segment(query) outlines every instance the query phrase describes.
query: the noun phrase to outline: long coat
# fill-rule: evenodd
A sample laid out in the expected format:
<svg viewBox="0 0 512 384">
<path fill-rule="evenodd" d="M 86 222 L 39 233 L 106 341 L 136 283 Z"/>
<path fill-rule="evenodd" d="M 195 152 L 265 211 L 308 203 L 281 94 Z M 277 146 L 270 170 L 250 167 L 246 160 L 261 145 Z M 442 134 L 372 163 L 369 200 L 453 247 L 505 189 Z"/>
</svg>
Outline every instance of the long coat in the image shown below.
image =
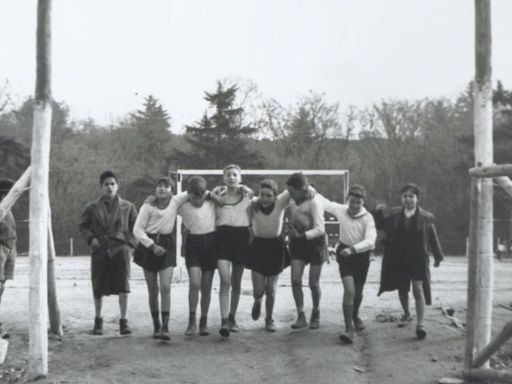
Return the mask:
<svg viewBox="0 0 512 384">
<path fill-rule="evenodd" d="M 404 280 L 400 278 L 400 273 L 403 273 L 400 267 L 400 258 L 398 254 L 397 245 L 402 240 L 399 228 L 404 209 L 396 209 L 386 216 L 383 211 L 379 210 L 374 211 L 374 216 L 377 228 L 384 231 L 385 235 L 384 244 L 385 248 L 382 262 L 380 288 L 378 295 L 384 292 L 402 288 L 399 283 Z M 429 250 L 433 253 L 434 259 L 439 262 L 443 260 L 443 252 L 439 241 L 434 223 L 434 215 L 418 206 L 416 226 L 418 236 L 415 237 L 420 243 L 413 248 L 421 254 L 415 256 L 416 258 L 425 258 L 423 263 L 425 270 L 423 282 L 423 287 L 426 304 L 431 306 L 431 290 L 429 260 Z"/>
<path fill-rule="evenodd" d="M 105 205 L 105 199 L 101 197 L 91 202 L 85 207 L 79 226 L 79 230 L 81 234 L 89 245 L 93 238 L 97 238 L 104 247 L 109 248 L 124 243 L 128 244 L 132 248 L 136 247 L 137 241 L 132 233 L 137 214 L 136 210 L 133 204 L 117 196 L 117 203 L 114 204 L 113 211 L 109 214 Z"/>
</svg>

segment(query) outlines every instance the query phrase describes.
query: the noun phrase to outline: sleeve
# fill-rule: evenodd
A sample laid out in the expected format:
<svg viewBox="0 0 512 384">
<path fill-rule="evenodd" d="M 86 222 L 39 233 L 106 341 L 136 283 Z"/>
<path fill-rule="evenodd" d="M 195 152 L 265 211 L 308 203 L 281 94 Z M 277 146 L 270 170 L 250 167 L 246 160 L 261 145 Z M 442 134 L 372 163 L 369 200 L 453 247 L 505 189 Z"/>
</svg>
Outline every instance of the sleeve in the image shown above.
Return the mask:
<svg viewBox="0 0 512 384">
<path fill-rule="evenodd" d="M 365 232 L 364 239 L 360 242 L 353 245 L 356 253 L 361 253 L 375 249 L 375 244 L 377 236 L 375 222 L 371 214 L 367 214 L 365 221 Z"/>
<path fill-rule="evenodd" d="M 85 207 L 85 208 L 82 214 L 80 222 L 78 226 L 79 232 L 87 243 L 89 245 L 92 240 L 92 239 L 96 237 L 92 231 L 91 214 L 91 206 L 90 204 Z"/>
<path fill-rule="evenodd" d="M 321 201 L 317 198 L 311 199 L 311 210 L 313 221 L 313 228 L 305 232 L 306 239 L 309 240 L 326 235 L 325 234 L 324 212 Z"/>
<path fill-rule="evenodd" d="M 178 194 L 172 197 L 172 198 L 175 202 L 177 209 L 178 210 L 184 203 L 188 201 L 188 192 L 184 191 L 186 192 L 181 192 Z"/>
<path fill-rule="evenodd" d="M 338 211 L 343 209 L 344 205 L 341 204 L 336 202 L 331 201 L 319 194 L 317 196 L 321 199 L 324 211 L 328 213 L 335 216 L 339 221 L 340 219 L 338 213 Z"/>
<path fill-rule="evenodd" d="M 385 228 L 385 214 L 383 209 L 375 209 L 371 211 L 372 217 L 373 215 L 375 226 L 376 224 L 376 229 L 380 230 L 384 230 Z"/>
<path fill-rule="evenodd" d="M 444 258 L 442 248 L 439 240 L 434 222 L 434 218 L 432 215 L 432 217 L 429 221 L 427 231 L 428 229 L 428 236 L 429 244 L 433 254 L 436 261 L 441 262 Z"/>
<path fill-rule="evenodd" d="M 285 208 L 289 203 L 291 199 L 291 197 L 288 191 L 286 190 L 277 196 L 276 203 L 276 205 L 280 207 L 281 208 Z"/>
<path fill-rule="evenodd" d="M 141 208 L 137 217 L 135 221 L 133 229 L 133 233 L 136 238 L 144 247 L 149 248 L 155 242 L 148 237 L 145 231 L 147 227 L 149 220 L 150 215 L 148 210 L 150 205 L 144 204 Z"/>
</svg>

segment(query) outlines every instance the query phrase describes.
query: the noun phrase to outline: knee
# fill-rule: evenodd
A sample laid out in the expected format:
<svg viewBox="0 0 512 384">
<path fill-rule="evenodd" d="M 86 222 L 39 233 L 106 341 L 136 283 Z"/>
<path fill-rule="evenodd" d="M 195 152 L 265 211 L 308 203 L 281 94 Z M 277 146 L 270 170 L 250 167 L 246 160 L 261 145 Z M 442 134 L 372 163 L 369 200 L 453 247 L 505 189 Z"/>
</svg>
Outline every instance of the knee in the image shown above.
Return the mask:
<svg viewBox="0 0 512 384">
<path fill-rule="evenodd" d="M 231 284 L 232 291 L 239 292 L 241 291 L 241 282 L 237 281 L 232 281 Z"/>
<path fill-rule="evenodd" d="M 344 294 L 344 301 L 350 303 L 351 303 L 354 301 L 355 295 L 355 291 L 351 290 L 349 290 L 345 289 Z"/>
<path fill-rule="evenodd" d="M 320 290 L 320 285 L 319 281 L 313 280 L 315 281 L 310 281 L 309 284 L 310 289 L 313 290 L 317 291 Z"/>
<path fill-rule="evenodd" d="M 292 287 L 298 288 L 302 287 L 302 279 L 297 277 L 292 277 L 291 281 Z"/>
<path fill-rule="evenodd" d="M 171 287 L 169 283 L 169 285 L 163 284 L 161 284 L 160 288 L 160 292 L 162 295 L 166 295 L 170 294 Z"/>
<path fill-rule="evenodd" d="M 190 292 L 191 291 L 199 291 L 201 289 L 201 285 L 200 281 L 198 281 L 190 280 L 189 285 Z"/>
<path fill-rule="evenodd" d="M 273 287 L 267 287 L 265 290 L 265 294 L 267 298 L 275 298 L 275 289 L 274 291 Z"/>
</svg>

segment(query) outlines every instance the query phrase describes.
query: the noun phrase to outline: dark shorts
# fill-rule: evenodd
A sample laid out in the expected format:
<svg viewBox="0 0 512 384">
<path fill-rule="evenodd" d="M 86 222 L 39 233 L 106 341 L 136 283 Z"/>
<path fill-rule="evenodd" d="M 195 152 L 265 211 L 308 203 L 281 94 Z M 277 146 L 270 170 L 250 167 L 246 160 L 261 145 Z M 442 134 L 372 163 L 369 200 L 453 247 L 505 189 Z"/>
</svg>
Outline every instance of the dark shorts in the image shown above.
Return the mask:
<svg viewBox="0 0 512 384">
<path fill-rule="evenodd" d="M 216 232 L 217 258 L 220 260 L 228 260 L 235 264 L 244 264 L 245 266 L 249 253 L 249 231 L 247 227 L 218 226 Z"/>
<path fill-rule="evenodd" d="M 366 282 L 368 272 L 370 264 L 370 252 L 365 252 L 357 254 L 353 254 L 346 257 L 340 255 L 340 251 L 344 248 L 340 247 L 339 246 L 337 254 L 337 260 L 339 264 L 339 269 L 341 277 L 353 276 L 354 283 L 358 285 L 363 284 Z"/>
<path fill-rule="evenodd" d="M 113 295 L 130 292 L 129 278 L 130 276 L 130 261 L 132 248 L 125 244 L 120 245 L 107 248 L 101 247 L 92 253 L 91 258 L 91 275 L 94 297 L 99 298 L 103 296 Z"/>
<path fill-rule="evenodd" d="M 407 260 L 407 261 L 400 263 L 400 274 L 401 286 L 405 287 L 410 285 L 410 281 L 422 281 L 428 279 L 427 273 L 428 267 L 427 263 L 421 260 L 415 262 Z"/>
<path fill-rule="evenodd" d="M 15 260 L 17 254 L 15 245 L 13 248 L 11 248 L 4 244 L 0 244 L 0 281 L 11 280 L 13 279 L 14 275 Z"/>
<path fill-rule="evenodd" d="M 154 254 L 151 249 L 147 248 L 140 243 L 137 247 L 134 253 L 134 263 L 146 270 L 153 272 L 158 272 L 172 266 L 172 267 L 176 267 L 176 247 L 172 235 L 162 235 L 148 234 L 148 237 L 152 239 L 156 244 L 162 247 L 166 250 L 166 255 L 159 257 Z"/>
<path fill-rule="evenodd" d="M 288 249 L 282 237 L 270 238 L 263 238 L 255 237 L 251 243 L 249 256 L 246 267 L 265 276 L 275 276 L 282 272 L 283 269 L 290 265 L 290 257 Z"/>
<path fill-rule="evenodd" d="M 305 262 L 306 264 L 311 263 L 311 265 L 321 265 L 326 260 L 327 254 L 327 250 L 325 237 L 321 236 L 310 240 L 299 238 L 292 238 L 290 242 L 290 251 L 292 260 L 300 260 Z"/>
<path fill-rule="evenodd" d="M 185 241 L 185 261 L 187 269 L 193 267 L 200 267 L 202 271 L 206 271 L 215 270 L 217 265 L 216 244 L 215 245 L 216 232 L 198 235 L 188 234 Z"/>
</svg>

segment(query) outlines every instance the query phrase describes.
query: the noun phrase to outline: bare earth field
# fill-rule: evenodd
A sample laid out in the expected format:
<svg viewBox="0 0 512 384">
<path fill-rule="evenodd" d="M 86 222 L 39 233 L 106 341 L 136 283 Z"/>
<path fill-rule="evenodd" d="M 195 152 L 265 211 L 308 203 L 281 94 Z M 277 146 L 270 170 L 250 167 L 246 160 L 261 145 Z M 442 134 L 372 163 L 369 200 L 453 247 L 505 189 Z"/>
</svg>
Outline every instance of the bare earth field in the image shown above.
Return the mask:
<svg viewBox="0 0 512 384">
<path fill-rule="evenodd" d="M 128 337 L 120 337 L 118 331 L 118 307 L 116 297 L 106 298 L 104 306 L 105 336 L 90 336 L 94 316 L 88 257 L 62 258 L 57 259 L 58 292 L 65 332 L 62 340 L 51 339 L 49 345 L 49 376 L 37 382 L 45 383 L 241 383 L 377 383 L 388 384 L 436 383 L 440 377 L 456 375 L 463 367 L 464 333 L 442 315 L 440 307 L 452 307 L 460 320 L 465 321 L 466 277 L 466 258 L 449 258 L 437 269 L 432 269 L 434 303 L 426 315 L 427 337 L 423 342 L 414 339 L 414 325 L 399 329 L 396 322 L 378 322 L 376 316 L 381 314 L 385 318 L 400 317 L 400 310 L 397 295 L 391 292 L 377 298 L 380 267 L 380 257 L 372 261 L 361 314 L 368 327 L 358 335 L 353 346 L 340 345 L 337 338 L 342 327 L 342 286 L 335 263 L 326 264 L 322 277 L 321 329 L 316 330 L 291 331 L 290 324 L 296 319 L 288 269 L 282 274 L 279 284 L 275 314 L 278 331 L 272 335 L 263 330 L 263 319 L 255 323 L 250 317 L 252 290 L 249 271 L 244 273 L 243 290 L 237 318 L 243 330 L 224 341 L 219 335 L 218 279 L 216 275 L 209 321 L 211 336 L 184 337 L 188 311 L 187 295 L 188 282 L 185 270 L 176 269 L 172 291 L 171 326 L 172 339 L 169 343 L 151 339 L 152 325 L 148 309 L 146 288 L 140 268 L 132 265 L 132 292 L 130 299 L 129 321 L 134 333 Z M 7 360 L 0 367 L 0 383 L 23 382 L 26 376 L 28 349 L 27 312 L 28 306 L 28 259 L 19 257 L 14 281 L 9 282 L 0 311 L 0 318 L 11 335 Z M 496 262 L 494 323 L 496 329 L 510 319 L 512 312 L 499 305 L 512 303 L 512 262 Z M 491 364 L 498 367 L 511 366 L 512 349 L 509 344 Z M 306 308 L 311 309 L 310 295 L 305 278 Z"/>
</svg>

